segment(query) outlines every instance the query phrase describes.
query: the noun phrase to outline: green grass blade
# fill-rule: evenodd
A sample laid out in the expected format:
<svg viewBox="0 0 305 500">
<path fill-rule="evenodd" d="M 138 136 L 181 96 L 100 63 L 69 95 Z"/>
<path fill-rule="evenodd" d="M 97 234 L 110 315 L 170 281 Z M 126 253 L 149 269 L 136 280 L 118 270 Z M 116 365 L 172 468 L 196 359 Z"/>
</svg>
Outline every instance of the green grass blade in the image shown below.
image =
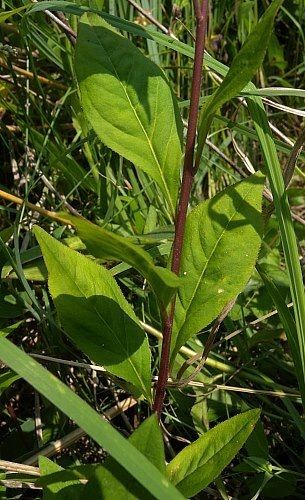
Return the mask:
<svg viewBox="0 0 305 500">
<path fill-rule="evenodd" d="M 295 364 L 300 360 L 298 343 L 297 340 L 297 336 L 296 325 L 293 317 L 277 287 L 270 277 L 266 274 L 261 266 L 257 263 L 256 267 L 260 275 L 264 282 L 268 292 L 272 299 L 277 310 L 289 342 L 289 344 L 293 357 Z M 299 363 L 297 371 L 301 372 L 301 366 Z"/>
<path fill-rule="evenodd" d="M 79 426 L 102 447 L 106 449 L 118 463 L 122 466 L 134 477 L 153 495 L 160 500 L 167 499 L 179 499 L 184 498 L 156 468 L 150 463 L 146 457 L 137 450 L 126 440 L 107 422 L 85 402 L 74 393 L 70 389 L 51 373 L 5 338 L 0 337 L 0 359 L 23 378 L 71 419 Z"/>
<path fill-rule="evenodd" d="M 297 359 L 294 360 L 303 403 L 305 406 L 305 297 L 302 273 L 299 260 L 298 248 L 285 187 L 280 164 L 265 110 L 262 102 L 259 97 L 252 97 L 248 99 L 248 107 L 255 126 L 262 150 L 265 162 L 265 167 L 273 196 L 277 219 L 279 224 L 284 254 L 290 281 L 290 287 L 293 301 L 300 360 L 300 366 Z"/>
<path fill-rule="evenodd" d="M 222 107 L 227 102 L 238 95 L 242 90 L 251 80 L 261 65 L 263 61 L 268 45 L 277 11 L 283 0 L 274 0 L 261 18 L 232 62 L 228 72 L 220 85 L 203 108 L 201 114 L 198 134 L 197 157 L 196 161 L 199 162 L 209 129 L 216 111 Z"/>
</svg>

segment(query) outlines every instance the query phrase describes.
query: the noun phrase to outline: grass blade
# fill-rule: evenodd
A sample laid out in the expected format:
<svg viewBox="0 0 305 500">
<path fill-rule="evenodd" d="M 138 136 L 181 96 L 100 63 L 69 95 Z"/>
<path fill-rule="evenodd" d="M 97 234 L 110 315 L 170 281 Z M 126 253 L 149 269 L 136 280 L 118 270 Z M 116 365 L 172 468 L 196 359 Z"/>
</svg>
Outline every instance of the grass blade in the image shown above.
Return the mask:
<svg viewBox="0 0 305 500">
<path fill-rule="evenodd" d="M 2 361 L 23 378 L 71 419 L 101 446 L 107 450 L 117 462 L 121 465 L 147 489 L 152 495 L 161 500 L 165 498 L 174 500 L 184 498 L 148 460 L 103 419 L 85 402 L 74 393 L 63 383 L 51 373 L 5 338 L 0 337 L 0 356 Z"/>
</svg>

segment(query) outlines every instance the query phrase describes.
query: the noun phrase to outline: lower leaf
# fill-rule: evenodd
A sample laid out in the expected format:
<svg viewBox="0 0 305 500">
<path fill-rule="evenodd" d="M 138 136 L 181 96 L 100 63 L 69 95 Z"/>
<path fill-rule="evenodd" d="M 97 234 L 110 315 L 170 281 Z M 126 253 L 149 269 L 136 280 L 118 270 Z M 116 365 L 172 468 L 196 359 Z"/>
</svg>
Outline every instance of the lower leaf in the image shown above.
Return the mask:
<svg viewBox="0 0 305 500">
<path fill-rule="evenodd" d="M 151 397 L 150 352 L 147 338 L 140 326 L 134 313 L 115 281 L 108 271 L 87 258 L 62 244 L 50 236 L 40 228 L 36 227 L 34 231 L 39 243 L 49 274 L 49 287 L 61 322 L 66 332 L 79 348 L 94 362 L 103 366 L 111 373 L 133 384 L 150 401 Z"/>
<path fill-rule="evenodd" d="M 210 430 L 193 443 L 184 448 L 167 466 L 167 472 L 169 479 L 187 498 L 195 495 L 211 483 L 232 460 L 243 445 L 253 430 L 260 414 L 260 409 L 254 409 L 228 419 Z"/>
</svg>

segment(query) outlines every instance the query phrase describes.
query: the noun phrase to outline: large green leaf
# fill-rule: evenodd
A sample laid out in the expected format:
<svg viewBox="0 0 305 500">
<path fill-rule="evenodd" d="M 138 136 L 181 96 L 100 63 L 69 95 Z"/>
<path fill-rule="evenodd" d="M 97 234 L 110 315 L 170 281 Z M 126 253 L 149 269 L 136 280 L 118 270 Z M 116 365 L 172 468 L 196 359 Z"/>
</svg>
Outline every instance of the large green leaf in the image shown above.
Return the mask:
<svg viewBox="0 0 305 500">
<path fill-rule="evenodd" d="M 207 432 L 193 443 L 184 448 L 167 466 L 167 471 L 170 481 L 188 498 L 194 496 L 211 483 L 232 460 L 250 435 L 255 426 L 260 414 L 260 409 L 254 409 L 233 417 L 223 422 Z"/>
<path fill-rule="evenodd" d="M 102 465 L 94 465 L 69 469 L 64 470 L 48 460 L 44 458 L 43 463 L 46 467 L 44 474 L 49 474 L 39 481 L 39 485 L 43 486 L 45 491 L 50 492 L 62 490 L 62 493 L 74 493 L 74 498 L 76 498 L 77 490 L 71 488 L 72 484 L 78 483 L 82 472 L 89 481 L 81 493 L 79 498 L 85 500 L 89 498 L 101 498 L 104 500 L 119 500 L 123 498 L 130 500 L 137 498 L 153 499 L 154 497 L 147 492 L 139 482 L 135 481 L 129 473 L 111 457 L 108 457 Z M 133 433 L 128 441 L 149 460 L 162 474 L 166 474 L 163 438 L 155 413 L 142 423 Z M 62 473 L 53 474 L 58 471 L 62 471 Z"/>
<path fill-rule="evenodd" d="M 181 262 L 181 273 L 186 278 L 183 286 L 179 288 L 176 303 L 172 347 L 174 357 L 182 345 L 193 335 L 206 326 L 219 315 L 224 307 L 241 292 L 251 275 L 260 248 L 262 226 L 261 207 L 264 178 L 261 174 L 256 174 L 227 188 L 209 200 L 201 203 L 188 215 L 186 223 L 185 236 Z"/>
<path fill-rule="evenodd" d="M 148 500 L 153 499 L 138 482 L 134 481 L 129 473 L 124 470 L 117 462 L 110 457 L 102 466 L 96 468 L 93 474 L 83 492 L 82 499 L 93 498 L 94 494 L 104 500 L 119 500 L 123 498 L 127 500 L 141 499 L 144 498 Z M 129 440 L 133 445 L 136 448 L 154 464 L 161 472 L 165 474 L 165 461 L 163 439 L 161 431 L 157 421 L 156 415 L 152 415 L 142 423 L 138 429 L 132 434 Z"/>
<path fill-rule="evenodd" d="M 178 500 L 183 498 L 181 495 L 150 461 L 125 439 L 106 421 L 84 401 L 56 377 L 34 360 L 5 338 L 0 336 L 0 359 L 29 383 L 38 391 L 70 418 L 102 447 L 119 463 L 154 496 L 158 499 Z"/>
<path fill-rule="evenodd" d="M 151 396 L 150 389 L 150 353 L 147 339 L 131 307 L 126 300 L 114 279 L 107 270 L 82 255 L 67 247 L 50 236 L 39 227 L 35 227 L 34 231 L 46 263 L 49 275 L 49 287 L 61 322 L 66 332 L 79 348 L 95 362 L 102 365 L 110 372 L 130 382 L 136 387 L 150 400 Z"/>
<path fill-rule="evenodd" d="M 221 84 L 215 92 L 203 107 L 200 118 L 200 123 L 198 137 L 197 159 L 201 157 L 202 151 L 214 114 L 227 102 L 238 95 L 251 80 L 261 65 L 263 61 L 269 42 L 273 27 L 274 19 L 278 9 L 284 0 L 274 0 L 260 19 L 255 27 L 238 53 L 233 60 L 229 70 Z"/>
<path fill-rule="evenodd" d="M 79 236 L 93 256 L 100 258 L 115 258 L 124 261 L 138 270 L 148 281 L 151 285 L 159 301 L 165 306 L 168 304 L 171 298 L 179 286 L 181 280 L 173 273 L 167 269 L 154 265 L 152 258 L 148 253 L 138 245 L 133 244 L 130 240 L 121 236 L 117 235 L 82 218 L 76 217 L 65 213 L 64 217 L 72 222 L 76 229 Z"/>
<path fill-rule="evenodd" d="M 142 423 L 131 436 L 129 440 L 141 453 L 147 457 L 153 465 L 161 471 L 159 472 L 165 473 L 165 459 L 164 450 L 163 437 L 157 418 L 155 414 L 153 414 Z"/>
<path fill-rule="evenodd" d="M 113 28 L 97 15 L 88 13 L 82 16 L 79 27 L 75 59 L 75 68 L 79 85 L 82 105 L 86 116 L 97 134 L 106 145 L 132 162 L 147 173 L 158 183 L 164 194 L 173 216 L 178 192 L 182 152 L 181 146 L 182 138 L 182 123 L 176 100 L 161 69 L 148 59 L 127 39 L 115 32 Z"/>
</svg>

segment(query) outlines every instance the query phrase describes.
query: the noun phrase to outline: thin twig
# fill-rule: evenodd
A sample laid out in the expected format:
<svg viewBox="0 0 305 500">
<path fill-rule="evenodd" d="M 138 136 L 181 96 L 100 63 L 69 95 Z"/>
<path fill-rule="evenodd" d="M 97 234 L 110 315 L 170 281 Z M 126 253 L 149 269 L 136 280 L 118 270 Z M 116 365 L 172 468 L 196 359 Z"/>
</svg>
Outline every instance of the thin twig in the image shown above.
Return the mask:
<svg viewBox="0 0 305 500">
<path fill-rule="evenodd" d="M 76 41 L 77 35 L 71 27 L 64 14 L 64 13 L 60 11 L 56 11 L 56 13 L 54 13 L 47 9 L 47 10 L 44 11 L 47 16 L 64 32 L 71 43 L 74 47 L 76 45 Z M 32 0 L 33 3 L 37 3 L 37 0 Z"/>
<path fill-rule="evenodd" d="M 70 366 L 74 366 L 80 368 L 84 368 L 90 370 L 98 371 L 106 373 L 106 369 L 103 367 L 98 365 L 88 364 L 90 363 L 76 362 L 71 360 L 67 360 L 60 358 L 52 357 L 50 356 L 33 353 L 31 353 L 30 356 L 39 359 L 46 361 L 55 362 L 60 364 L 64 364 Z"/>
<path fill-rule="evenodd" d="M 4 460 L 0 460 L 0 469 L 5 471 L 8 472 L 16 473 L 25 474 L 36 476 L 40 476 L 40 472 L 38 467 L 35 467 L 23 464 L 13 462 Z"/>
<path fill-rule="evenodd" d="M 5 191 L 1 190 L 0 191 L 0 197 L 7 200 L 8 201 L 21 206 L 24 205 L 30 209 L 35 212 L 37 212 L 46 217 L 48 217 L 61 223 L 64 224 L 73 226 L 72 222 L 59 215 L 55 212 L 47 210 L 37 205 L 31 203 L 26 200 L 23 199 Z"/>
<path fill-rule="evenodd" d="M 77 36 L 75 32 L 73 31 L 62 12 L 57 12 L 56 15 L 52 12 L 48 10 L 44 11 L 53 21 L 55 23 L 63 30 L 66 35 L 73 46 L 77 45 L 76 44 L 76 38 Z"/>
<path fill-rule="evenodd" d="M 230 386 L 218 384 L 208 384 L 193 380 L 193 381 L 188 382 L 188 386 L 205 389 L 213 388 L 214 389 L 227 391 L 238 392 L 253 394 L 258 394 L 265 395 L 282 398 L 286 397 L 295 398 L 299 398 L 301 397 L 300 393 L 289 392 L 283 391 L 272 391 L 256 389 L 242 387 Z M 177 387 L 177 381 L 169 379 L 169 385 Z"/>
<path fill-rule="evenodd" d="M 150 21 L 150 23 L 154 25 L 164 33 L 170 36 L 175 39 L 177 39 L 170 29 L 167 28 L 155 18 L 153 17 L 151 13 L 144 9 L 138 4 L 133 0 L 127 0 L 129 4 L 133 6 L 140 14 L 148 20 Z"/>
<path fill-rule="evenodd" d="M 52 192 L 61 200 L 63 204 L 71 214 L 76 216 L 80 216 L 79 212 L 70 205 L 67 201 L 65 196 L 59 193 L 47 177 L 43 174 L 40 177 L 43 182 L 48 189 Z"/>
<path fill-rule="evenodd" d="M 277 310 L 274 310 L 269 313 L 248 323 L 243 327 L 232 332 L 224 337 L 212 346 L 214 348 L 231 339 L 237 335 L 243 332 L 248 328 L 256 325 L 264 320 L 269 318 L 279 313 L 278 312 Z M 292 302 L 288 304 L 287 303 L 287 308 L 289 308 L 293 307 L 293 303 Z"/>
<path fill-rule="evenodd" d="M 222 323 L 229 313 L 234 305 L 236 301 L 236 297 L 227 304 L 218 317 L 214 323 L 212 327 L 206 342 L 203 353 L 199 353 L 195 356 L 187 361 L 183 364 L 178 372 L 177 376 L 178 382 L 176 383 L 180 386 L 190 383 L 202 369 L 204 365 L 209 353 L 213 347 L 213 344 L 218 331 Z M 185 379 L 180 380 L 183 374 L 187 368 L 197 360 L 201 360 L 200 361 L 196 368 L 190 376 Z"/>
<path fill-rule="evenodd" d="M 305 140 L 305 128 L 304 128 L 299 136 L 296 141 L 292 149 L 287 162 L 284 168 L 283 174 L 286 190 L 289 185 L 295 170 L 296 164 L 304 146 Z"/>
<path fill-rule="evenodd" d="M 39 393 L 35 391 L 35 428 L 38 447 L 40 449 L 43 445 L 43 434 L 41 417 L 40 406 L 40 400 Z"/>
<path fill-rule="evenodd" d="M 26 482 L 22 482 L 17 480 L 1 479 L 0 480 L 0 484 L 6 488 L 19 489 L 25 489 L 42 490 L 42 487 L 37 486 L 33 483 Z"/>
<path fill-rule="evenodd" d="M 283 170 L 283 177 L 286 190 L 290 183 L 293 176 L 298 158 L 302 151 L 304 145 L 305 139 L 305 128 L 304 128 L 293 146 L 291 151 L 287 162 Z M 267 208 L 265 212 L 265 218 L 269 218 L 274 210 L 274 204 L 273 199 L 271 203 Z M 298 220 L 299 218 L 295 213 L 293 219 Z M 301 222 L 304 219 L 300 218 Z"/>
</svg>

